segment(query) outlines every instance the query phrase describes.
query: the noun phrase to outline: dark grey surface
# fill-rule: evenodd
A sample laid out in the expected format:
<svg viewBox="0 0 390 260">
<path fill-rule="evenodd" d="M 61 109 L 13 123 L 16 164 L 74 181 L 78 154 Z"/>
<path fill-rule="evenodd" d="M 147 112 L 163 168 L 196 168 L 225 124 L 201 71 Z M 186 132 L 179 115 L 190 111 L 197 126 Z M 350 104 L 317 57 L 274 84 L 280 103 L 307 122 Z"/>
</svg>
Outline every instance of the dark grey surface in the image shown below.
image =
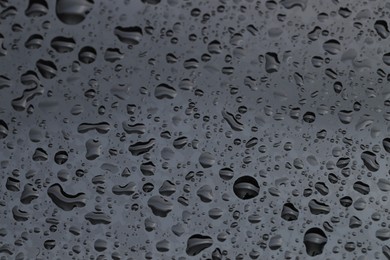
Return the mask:
<svg viewBox="0 0 390 260">
<path fill-rule="evenodd" d="M 228 1 L 131 0 L 126 1 L 58 0 L 0 1 L 0 165 L 1 169 L 0 226 L 0 259 L 360 259 L 390 259 L 389 170 L 390 137 L 388 133 L 390 116 L 389 66 L 390 62 L 389 2 L 381 1 L 310 1 L 306 0 Z"/>
</svg>

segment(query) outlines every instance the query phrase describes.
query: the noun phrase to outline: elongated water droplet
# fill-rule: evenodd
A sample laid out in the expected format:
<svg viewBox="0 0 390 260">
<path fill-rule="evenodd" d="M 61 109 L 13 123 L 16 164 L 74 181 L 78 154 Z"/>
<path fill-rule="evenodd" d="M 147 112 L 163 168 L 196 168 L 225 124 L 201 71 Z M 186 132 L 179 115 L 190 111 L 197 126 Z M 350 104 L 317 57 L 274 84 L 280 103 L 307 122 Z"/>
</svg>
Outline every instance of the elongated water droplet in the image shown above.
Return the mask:
<svg viewBox="0 0 390 260">
<path fill-rule="evenodd" d="M 341 46 L 340 42 L 334 39 L 333 39 L 326 41 L 323 45 L 323 49 L 328 53 L 334 55 L 339 54 L 341 51 Z"/>
<path fill-rule="evenodd" d="M 75 40 L 71 37 L 67 37 L 59 36 L 52 39 L 50 44 L 53 49 L 59 53 L 68 53 L 73 51 L 76 45 L 76 44 Z"/>
<path fill-rule="evenodd" d="M 361 158 L 363 162 L 365 167 L 370 171 L 371 171 L 375 172 L 379 170 L 379 164 L 376 159 L 376 155 L 372 152 L 368 151 L 366 151 L 361 154 Z"/>
<path fill-rule="evenodd" d="M 78 207 L 84 207 L 86 204 L 86 198 L 85 193 L 79 193 L 72 195 L 64 192 L 63 187 L 62 189 L 61 185 L 56 183 L 57 184 L 54 184 L 48 188 L 47 193 L 54 203 L 60 208 L 66 211 L 71 211 L 73 208 Z"/>
<path fill-rule="evenodd" d="M 139 44 L 142 38 L 143 34 L 143 33 L 141 28 L 137 26 L 131 27 L 126 27 L 116 26 L 114 32 L 115 36 L 117 36 L 120 41 L 127 44 L 131 45 L 135 45 Z"/>
<path fill-rule="evenodd" d="M 154 147 L 155 143 L 155 139 L 152 138 L 148 140 L 150 141 L 142 142 L 138 142 L 129 146 L 129 150 L 133 156 L 138 156 L 148 152 Z"/>
<path fill-rule="evenodd" d="M 155 90 L 154 94 L 157 99 L 171 99 L 175 98 L 177 94 L 176 89 L 171 86 L 170 86 L 166 84 L 159 84 L 155 89 Z"/>
</svg>

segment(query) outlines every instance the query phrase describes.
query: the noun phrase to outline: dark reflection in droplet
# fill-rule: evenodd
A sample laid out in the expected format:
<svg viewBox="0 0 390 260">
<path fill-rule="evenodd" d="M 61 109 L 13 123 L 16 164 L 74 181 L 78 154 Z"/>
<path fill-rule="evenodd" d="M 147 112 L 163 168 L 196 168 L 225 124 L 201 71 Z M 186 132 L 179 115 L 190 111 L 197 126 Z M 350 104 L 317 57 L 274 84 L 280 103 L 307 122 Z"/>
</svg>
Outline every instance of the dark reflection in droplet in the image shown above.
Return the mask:
<svg viewBox="0 0 390 260">
<path fill-rule="evenodd" d="M 87 46 L 80 49 L 78 56 L 79 61 L 85 64 L 89 64 L 94 62 L 96 59 L 97 52 L 96 51 L 93 47 L 89 46 Z"/>
<path fill-rule="evenodd" d="M 44 78 L 49 79 L 50 79 L 54 78 L 57 74 L 57 69 L 56 65 L 52 61 L 40 59 L 36 62 L 36 66 L 38 70 Z"/>
<path fill-rule="evenodd" d="M 330 208 L 329 205 L 326 204 L 318 201 L 314 199 L 310 200 L 309 205 L 310 212 L 315 215 L 326 214 L 328 214 L 330 212 Z"/>
<path fill-rule="evenodd" d="M 175 88 L 166 84 L 159 84 L 155 89 L 155 90 L 154 94 L 157 99 L 172 99 L 176 97 L 177 93 Z"/>
<path fill-rule="evenodd" d="M 68 159 L 68 153 L 65 151 L 59 151 L 55 154 L 54 159 L 54 160 L 57 164 L 61 165 L 65 163 Z"/>
<path fill-rule="evenodd" d="M 293 221 L 298 219 L 299 213 L 298 209 L 291 203 L 285 203 L 282 210 L 281 215 L 282 218 L 288 221 Z"/>
<path fill-rule="evenodd" d="M 27 39 L 25 43 L 25 47 L 28 49 L 38 49 L 42 46 L 43 38 L 40 34 L 36 34 L 32 35 Z"/>
<path fill-rule="evenodd" d="M 78 193 L 74 195 L 69 194 L 65 193 L 63 189 L 60 184 L 52 184 L 48 189 L 47 193 L 54 203 L 60 208 L 66 211 L 69 211 L 76 207 L 84 207 L 86 204 L 86 198 L 85 193 Z"/>
<path fill-rule="evenodd" d="M 374 27 L 377 33 L 382 39 L 387 39 L 390 34 L 387 22 L 384 20 L 377 20 L 374 25 Z"/>
<path fill-rule="evenodd" d="M 106 225 L 110 224 L 112 220 L 110 216 L 107 214 L 103 212 L 97 211 L 94 212 L 86 213 L 85 218 L 87 220 L 93 225 L 103 224 Z"/>
<path fill-rule="evenodd" d="M 334 39 L 333 39 L 326 41 L 323 45 L 323 49 L 328 53 L 334 55 L 339 54 L 341 51 L 341 45 L 339 41 Z"/>
<path fill-rule="evenodd" d="M 246 200 L 251 199 L 257 196 L 258 196 L 260 189 L 259 185 L 256 179 L 250 176 L 243 176 L 238 178 L 235 182 L 233 186 L 233 190 L 236 196 L 240 198 L 241 199 Z"/>
<path fill-rule="evenodd" d="M 304 236 L 304 240 L 303 240 L 305 245 L 307 254 L 310 256 L 316 256 L 322 254 L 322 253 L 327 242 L 327 237 L 324 232 L 324 231 L 319 228 L 309 228 L 311 229 L 307 230 Z"/>
<path fill-rule="evenodd" d="M 315 113 L 308 111 L 310 112 L 306 112 L 303 116 L 303 120 L 308 123 L 313 123 L 315 121 L 316 117 Z"/>
<path fill-rule="evenodd" d="M 151 209 L 154 215 L 161 217 L 166 217 L 170 211 L 171 212 L 173 209 L 173 203 L 167 199 L 161 196 L 157 196 L 157 195 L 152 197 L 148 200 L 147 204 Z"/>
<path fill-rule="evenodd" d="M 234 116 L 234 115 L 224 110 L 223 112 L 222 110 L 222 115 L 223 117 L 227 122 L 232 129 L 236 131 L 243 131 L 244 129 L 244 125 L 237 120 Z"/>
<path fill-rule="evenodd" d="M 373 154 L 375 153 L 368 151 L 366 151 L 361 154 L 361 158 L 363 162 L 365 167 L 370 171 L 371 171 L 375 172 L 379 170 L 379 164 L 376 159 L 376 154 Z"/>
<path fill-rule="evenodd" d="M 44 161 L 48 160 L 48 155 L 46 151 L 42 148 L 37 148 L 34 153 L 32 157 L 33 161 Z"/>
<path fill-rule="evenodd" d="M 361 181 L 358 181 L 353 184 L 353 186 L 354 190 L 364 195 L 366 195 L 370 193 L 370 186 L 368 184 Z"/>
<path fill-rule="evenodd" d="M 350 207 L 352 205 L 353 201 L 351 197 L 349 196 L 345 196 L 341 198 L 340 197 L 340 201 L 339 199 L 341 205 L 345 207 Z"/>
<path fill-rule="evenodd" d="M 25 11 L 25 15 L 29 17 L 39 17 L 47 14 L 48 12 L 48 5 L 46 1 L 44 0 L 30 0 L 27 8 Z"/>
<path fill-rule="evenodd" d="M 126 27 L 116 26 L 114 32 L 115 36 L 117 36 L 120 41 L 127 44 L 131 45 L 135 45 L 139 44 L 142 38 L 143 34 L 143 33 L 141 28 L 137 26 L 131 27 Z"/>
<path fill-rule="evenodd" d="M 67 37 L 59 36 L 52 39 L 50 44 L 53 49 L 59 53 L 68 53 L 73 51 L 76 45 L 76 44 L 75 40 L 71 37 Z"/>
<path fill-rule="evenodd" d="M 81 23 L 86 17 L 88 13 L 92 10 L 94 3 L 92 0 L 57 0 L 56 3 L 56 14 L 59 19 L 59 20 L 68 25 L 75 25 Z"/>
<path fill-rule="evenodd" d="M 192 256 L 198 255 L 200 252 L 212 246 L 213 242 L 212 238 L 209 236 L 197 234 L 195 234 L 188 238 L 187 242 L 186 251 L 187 255 Z"/>
<path fill-rule="evenodd" d="M 382 142 L 384 148 L 386 152 L 390 153 L 390 138 L 384 138 Z"/>
<path fill-rule="evenodd" d="M 3 139 L 7 137 L 8 135 L 8 127 L 7 122 L 6 124 L 4 120 L 0 120 L 0 139 Z"/>
<path fill-rule="evenodd" d="M 220 168 L 219 175 L 222 179 L 227 181 L 232 179 L 234 176 L 234 171 L 232 169 L 228 168 L 222 168 L 221 170 Z"/>
<path fill-rule="evenodd" d="M 149 141 L 143 142 L 138 142 L 129 146 L 129 151 L 130 151 L 132 155 L 136 156 L 141 155 L 148 152 L 154 147 L 155 143 L 155 139 L 151 138 Z"/>
</svg>

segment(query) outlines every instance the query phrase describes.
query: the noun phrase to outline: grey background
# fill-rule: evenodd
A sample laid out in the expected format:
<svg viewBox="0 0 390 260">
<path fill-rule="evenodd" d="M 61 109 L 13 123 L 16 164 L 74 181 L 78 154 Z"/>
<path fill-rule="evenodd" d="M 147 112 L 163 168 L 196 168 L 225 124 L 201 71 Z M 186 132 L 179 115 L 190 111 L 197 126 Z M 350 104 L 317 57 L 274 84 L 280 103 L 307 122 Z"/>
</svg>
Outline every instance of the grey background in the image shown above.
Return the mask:
<svg viewBox="0 0 390 260">
<path fill-rule="evenodd" d="M 84 20 L 77 24 L 65 24 L 56 13 L 56 2 L 47 0 L 47 10 L 40 16 L 25 15 L 29 1 L 0 1 L 0 42 L 5 50 L 0 58 L 0 75 L 10 80 L 0 80 L 0 119 L 6 122 L 7 134 L 1 138 L 0 161 L 1 171 L 0 258 L 8 259 L 220 259 L 212 252 L 219 247 L 223 259 L 248 259 L 257 252 L 260 259 L 388 259 L 390 233 L 388 191 L 381 190 L 378 185 L 380 179 L 389 180 L 388 155 L 381 141 L 388 136 L 389 111 L 385 101 L 389 98 L 387 75 L 389 68 L 383 61 L 383 55 L 389 51 L 388 38 L 382 39 L 375 28 L 375 22 L 389 18 L 388 2 L 380 1 L 177 1 L 173 0 L 149 1 L 94 1 Z M 85 206 L 66 211 L 57 206 L 47 194 L 48 187 L 58 182 L 67 194 L 85 193 Z M 31 98 L 23 111 L 16 111 L 10 102 L 35 84 L 22 84 L 21 76 L 29 70 L 36 71 L 44 93 Z M 311 228 L 321 228 L 328 238 L 321 255 L 312 257 L 307 254 L 303 236 Z M 252 199 L 242 200 L 233 193 L 234 181 L 241 176 L 253 176 L 259 184 L 259 195 Z M 130 45 L 120 41 L 114 32 L 117 26 L 142 28 L 139 44 Z M 188 239 L 196 234 L 212 237 L 212 245 L 195 256 L 187 255 Z M 172 211 L 165 217 L 156 216 L 147 204 L 152 196 L 161 196 L 172 203 Z M 51 47 L 51 40 L 57 36 L 72 37 L 76 43 L 73 52 L 59 53 Z M 55 78 L 47 79 L 39 72 L 36 63 L 40 59 L 52 61 L 57 69 Z M 94 130 L 83 133 L 77 131 L 79 124 L 105 122 L 110 125 L 108 133 L 99 133 Z M 87 213 L 100 210 L 110 216 L 111 223 L 93 225 L 84 218 Z M 130 145 L 152 139 L 156 144 L 146 153 L 136 156 L 129 151 Z M 361 159 L 362 151 L 373 151 L 380 169 L 371 173 Z M 25 205 L 19 201 L 25 184 L 30 184 L 37 190 L 38 198 Z M 300 211 L 297 220 L 287 221 L 281 217 L 283 205 L 289 201 Z M 79 51 L 88 45 L 96 50 L 96 60 L 89 65 L 79 61 Z M 176 89 L 174 99 L 155 97 L 156 86 L 165 83 Z M 330 206 L 328 214 L 314 215 L 308 208 L 312 198 Z M 96 159 L 88 161 L 86 143 L 91 139 L 99 141 L 101 149 Z M 115 195 L 112 191 L 113 185 L 124 185 L 132 181 L 136 187 L 133 195 Z M 280 62 L 276 72 L 266 72 L 266 56 L 268 52 L 276 53 Z M 122 122 L 145 124 L 145 134 L 129 134 L 123 129 Z M 104 60 L 106 48 L 119 48 L 124 58 L 113 63 Z M 202 61 L 202 55 L 208 53 L 208 44 L 214 40 L 220 41 L 220 54 L 210 54 L 210 61 Z M 362 198 L 367 204 L 361 211 L 354 204 L 347 208 L 340 205 L 340 198 L 350 196 L 354 203 Z M 224 118 L 222 111 L 230 112 L 242 125 L 242 131 L 235 131 Z M 27 49 L 24 42 L 35 33 L 43 38 L 40 48 Z M 175 192 L 169 196 L 159 195 L 159 189 L 165 180 L 175 183 Z M 196 193 L 204 185 L 212 188 L 211 202 L 203 202 Z M 60 0 L 74 13 L 80 12 L 83 1 Z M 145 176 L 140 169 L 141 164 L 150 161 L 155 165 L 154 176 Z M 54 162 L 54 155 L 59 151 L 67 151 L 69 160 L 61 166 Z M 364 195 L 353 188 L 355 181 L 362 181 L 370 187 L 369 193 Z M 20 180 L 20 191 L 14 191 L 6 187 L 9 176 Z M 224 180 L 218 175 L 221 168 L 231 168 L 235 174 L 231 180 Z M 206 152 L 212 154 L 211 168 L 201 166 L 200 156 Z M 27 213 L 27 221 L 16 220 L 12 212 L 14 206 Z M 330 191 L 325 197 L 314 188 L 316 182 L 324 182 Z M 97 238 L 107 241 L 107 249 L 100 253 L 93 247 Z M 47 152 L 46 161 L 32 160 L 37 147 Z M 173 146 L 174 139 L 186 136 L 189 142 L 180 150 Z M 340 43 L 332 56 L 324 43 L 334 39 Z M 210 218 L 208 211 L 213 208 L 219 208 L 224 214 L 217 220 Z M 357 216 L 363 223 L 359 228 L 349 228 L 351 216 Z M 341 110 L 350 111 L 350 123 L 344 124 L 340 119 Z M 145 219 L 150 219 L 157 225 L 151 233 L 145 229 Z M 167 252 L 162 252 L 155 246 L 162 240 L 168 241 Z M 323 58 L 323 66 L 315 67 L 311 61 L 315 55 Z M 197 59 L 196 69 L 185 69 L 188 59 Z M 376 233 L 380 228 L 388 231 L 384 241 L 378 239 Z M 180 236 L 175 235 L 171 229 L 180 224 L 185 232 Z M 260 222 L 252 225 L 247 218 L 254 214 L 260 215 Z M 308 112 L 315 113 L 315 122 L 309 123 L 303 117 Z M 340 168 L 336 165 L 340 158 L 349 158 L 349 164 Z M 60 170 L 69 173 L 68 180 L 62 181 L 57 177 Z M 167 63 L 168 52 L 177 56 L 177 63 Z M 308 35 L 318 25 L 318 39 L 310 39 Z M 343 89 L 339 94 L 333 89 L 336 81 L 343 83 Z M 255 146 L 246 149 L 246 142 L 255 137 L 258 141 Z M 192 90 L 182 88 L 184 78 L 192 82 Z M 44 245 L 46 240 L 54 240 L 55 248 L 47 249 Z M 151 192 L 144 192 L 143 187 L 147 182 L 155 186 Z M 349 17 L 340 15 L 339 8 L 349 8 Z M 332 173 L 340 179 L 335 183 L 330 183 L 328 176 Z M 290 117 L 292 108 L 299 108 L 298 118 Z M 69 231 L 72 226 L 80 229 L 80 235 L 74 235 Z M 133 115 L 126 112 L 129 104 L 136 105 Z M 103 182 L 95 185 L 92 178 L 102 175 Z M 78 72 L 71 69 L 75 60 L 81 64 Z M 326 129 L 326 137 L 320 140 L 316 134 Z M 187 199 L 187 206 L 177 202 L 181 195 Z M 49 218 L 56 218 L 55 230 L 48 222 Z M 123 177 L 122 172 L 127 166 L 131 176 Z M 75 106 L 80 108 L 80 115 L 71 114 Z M 306 198 L 303 194 L 306 188 L 314 192 Z M 344 168 L 350 169 L 350 176 L 342 175 Z M 329 223 L 333 230 L 325 230 L 324 222 Z M 270 241 L 277 241 L 276 249 L 270 247 Z M 225 67 L 229 67 L 234 72 L 227 76 Z M 84 171 L 83 177 L 75 173 L 80 169 Z M 171 138 L 161 137 L 167 130 Z M 194 16 L 195 8 L 200 10 L 199 16 Z M 219 241 L 219 236 L 226 236 L 226 241 Z M 357 101 L 362 107 L 355 112 Z M 31 138 L 35 131 L 39 138 Z M 194 178 L 186 178 L 191 171 Z M 284 148 L 291 142 L 291 149 Z"/>
</svg>

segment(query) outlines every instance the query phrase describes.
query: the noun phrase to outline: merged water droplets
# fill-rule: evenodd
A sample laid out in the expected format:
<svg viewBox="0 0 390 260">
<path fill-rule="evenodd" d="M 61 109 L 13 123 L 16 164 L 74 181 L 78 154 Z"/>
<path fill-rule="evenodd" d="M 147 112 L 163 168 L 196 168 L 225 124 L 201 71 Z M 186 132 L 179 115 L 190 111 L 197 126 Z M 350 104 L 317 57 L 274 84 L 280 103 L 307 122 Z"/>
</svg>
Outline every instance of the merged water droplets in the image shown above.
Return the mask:
<svg viewBox="0 0 390 260">
<path fill-rule="evenodd" d="M 243 131 L 244 129 L 244 125 L 237 120 L 234 116 L 234 115 L 224 110 L 222 112 L 223 119 L 224 118 L 232 129 L 236 131 Z"/>
<path fill-rule="evenodd" d="M 281 215 L 282 218 L 288 221 L 293 221 L 298 219 L 299 213 L 298 209 L 296 209 L 294 205 L 291 203 L 285 203 L 282 210 Z"/>
<path fill-rule="evenodd" d="M 314 256 L 321 255 L 328 240 L 326 235 L 322 229 L 318 228 L 311 228 L 305 232 L 304 238 L 304 242 L 306 249 L 307 254 L 310 256 Z"/>
<path fill-rule="evenodd" d="M 173 204 L 167 199 L 161 196 L 154 196 L 149 199 L 147 204 L 150 208 L 152 211 L 154 215 L 161 217 L 166 217 L 170 211 L 171 212 L 173 209 Z"/>
<path fill-rule="evenodd" d="M 80 133 L 86 133 L 90 131 L 94 130 L 99 133 L 104 134 L 110 131 L 110 124 L 106 122 L 100 122 L 98 123 L 83 123 L 78 126 L 77 131 Z"/>
<path fill-rule="evenodd" d="M 115 195 L 125 195 L 129 196 L 135 193 L 136 191 L 136 185 L 134 182 L 130 182 L 124 185 L 115 185 L 113 186 L 112 191 Z"/>
<path fill-rule="evenodd" d="M 280 64 L 277 53 L 269 52 L 267 54 L 266 52 L 265 59 L 266 59 L 265 68 L 266 72 L 271 73 L 277 72 L 279 68 Z"/>
<path fill-rule="evenodd" d="M 143 142 L 138 142 L 129 146 L 129 148 L 128 148 L 132 155 L 136 156 L 141 155 L 148 152 L 154 147 L 155 143 L 155 139 L 153 138 L 152 138 L 147 141 Z"/>
<path fill-rule="evenodd" d="M 102 150 L 101 142 L 97 139 L 88 139 L 85 145 L 86 149 L 86 153 L 85 155 L 86 159 L 90 160 L 94 160 L 100 156 L 101 154 L 101 148 Z"/>
<path fill-rule="evenodd" d="M 73 208 L 80 207 L 84 207 L 86 204 L 86 198 L 85 193 L 69 194 L 64 191 L 60 184 L 57 183 L 52 185 L 48 188 L 47 193 L 48 195 L 57 206 L 63 210 L 68 211 L 72 210 Z"/>
</svg>

